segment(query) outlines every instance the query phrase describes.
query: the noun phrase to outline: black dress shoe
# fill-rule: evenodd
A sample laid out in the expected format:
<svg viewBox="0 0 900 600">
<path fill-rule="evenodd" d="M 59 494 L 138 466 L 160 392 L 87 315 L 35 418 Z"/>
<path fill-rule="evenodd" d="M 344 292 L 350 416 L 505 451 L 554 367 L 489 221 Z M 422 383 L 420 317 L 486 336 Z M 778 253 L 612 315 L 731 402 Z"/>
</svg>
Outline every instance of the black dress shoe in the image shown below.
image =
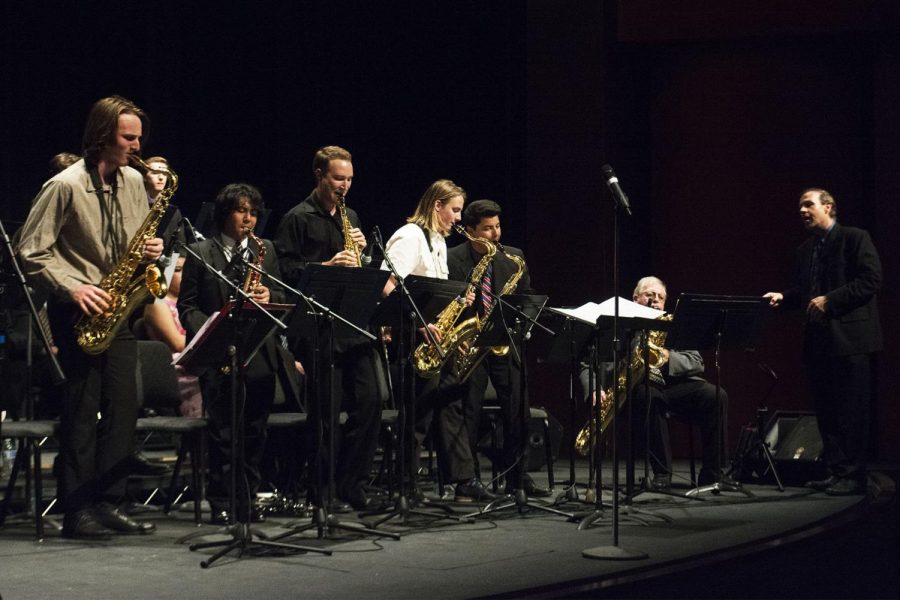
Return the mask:
<svg viewBox="0 0 900 600">
<path fill-rule="evenodd" d="M 171 473 L 171 468 L 167 465 L 149 460 L 148 458 L 141 453 L 137 452 L 129 458 L 129 470 L 132 475 L 141 476 L 163 476 Z"/>
<path fill-rule="evenodd" d="M 455 488 L 454 502 L 491 502 L 499 497 L 487 489 L 479 479 L 474 478 L 469 481 L 458 483 Z"/>
<path fill-rule="evenodd" d="M 865 487 L 859 483 L 856 479 L 848 478 L 839 478 L 836 482 L 826 488 L 825 493 L 831 496 L 842 496 L 859 495 L 865 493 Z"/>
<path fill-rule="evenodd" d="M 650 487 L 652 491 L 657 491 L 662 492 L 671 490 L 671 475 L 667 474 L 658 474 L 654 476 Z"/>
<path fill-rule="evenodd" d="M 252 523 L 262 523 L 266 522 L 267 518 L 266 514 L 264 510 L 261 506 L 255 504 L 251 509 L 250 517 Z"/>
<path fill-rule="evenodd" d="M 825 479 L 808 481 L 803 486 L 817 491 L 824 491 L 828 488 L 837 483 L 840 479 L 837 475 L 832 475 Z"/>
<path fill-rule="evenodd" d="M 107 502 L 101 502 L 94 507 L 93 514 L 94 518 L 103 526 L 116 532 L 130 534 L 148 534 L 154 532 L 156 528 L 155 523 L 143 521 L 138 521 L 128 516 L 114 505 Z"/>
<path fill-rule="evenodd" d="M 340 499 L 351 506 L 355 511 L 364 511 L 372 508 L 372 503 L 370 498 L 365 493 L 362 487 L 356 487 L 346 493 L 340 495 Z"/>
<path fill-rule="evenodd" d="M 226 510 L 212 510 L 210 518 L 210 524 L 218 526 L 228 526 L 232 524 L 232 521 L 228 511 Z"/>
<path fill-rule="evenodd" d="M 90 510 L 85 509 L 71 513 L 67 513 L 64 517 L 63 526 L 61 535 L 66 538 L 75 539 L 88 539 L 99 540 L 110 539 L 112 532 L 96 520 Z"/>
</svg>

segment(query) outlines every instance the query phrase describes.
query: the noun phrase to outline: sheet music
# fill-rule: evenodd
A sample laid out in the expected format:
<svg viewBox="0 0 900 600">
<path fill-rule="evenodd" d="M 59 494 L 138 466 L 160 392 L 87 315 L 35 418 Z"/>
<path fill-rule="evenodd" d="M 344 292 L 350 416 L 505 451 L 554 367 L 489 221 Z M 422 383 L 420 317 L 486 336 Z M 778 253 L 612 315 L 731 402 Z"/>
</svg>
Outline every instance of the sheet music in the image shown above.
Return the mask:
<svg viewBox="0 0 900 600">
<path fill-rule="evenodd" d="M 212 327 L 214 322 L 222 318 L 230 309 L 232 303 L 227 303 L 220 311 L 209 316 L 197 333 L 179 354 L 173 354 L 172 365 L 178 365 L 183 357 L 187 357 L 193 352 L 195 347 L 201 343 L 206 338 L 206 331 Z"/>
<path fill-rule="evenodd" d="M 615 298 L 611 297 L 602 303 L 588 302 L 576 308 L 548 308 L 547 310 L 559 313 L 571 318 L 591 324 L 595 323 L 600 316 L 614 316 L 615 308 Z M 626 318 L 641 317 L 639 318 L 655 319 L 664 314 L 664 311 L 645 306 L 623 298 L 619 296 L 619 316 Z"/>
</svg>

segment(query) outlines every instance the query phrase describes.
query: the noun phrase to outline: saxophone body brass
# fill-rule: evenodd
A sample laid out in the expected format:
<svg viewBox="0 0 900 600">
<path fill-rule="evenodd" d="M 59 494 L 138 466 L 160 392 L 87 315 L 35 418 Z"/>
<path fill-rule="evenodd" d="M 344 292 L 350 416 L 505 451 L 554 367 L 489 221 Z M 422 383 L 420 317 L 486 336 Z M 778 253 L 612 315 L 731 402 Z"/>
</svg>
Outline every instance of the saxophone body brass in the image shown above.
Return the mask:
<svg viewBox="0 0 900 600">
<path fill-rule="evenodd" d="M 167 179 L 166 186 L 160 193 L 141 226 L 132 238 L 127 250 L 112 272 L 106 275 L 98 285 L 111 297 L 110 308 L 101 315 L 82 316 L 75 326 L 77 342 L 84 352 L 94 355 L 99 354 L 108 349 L 116 334 L 134 310 L 143 305 L 150 296 L 161 298 L 166 295 L 167 287 L 159 267 L 154 263 L 141 270 L 143 259 L 143 247 L 146 240 L 155 237 L 158 226 L 178 186 L 178 176 L 172 169 L 166 169 Z M 138 155 L 131 154 L 128 159 L 145 169 L 151 169 Z"/>
<path fill-rule="evenodd" d="M 426 341 L 420 344 L 413 353 L 413 365 L 417 373 L 424 378 L 432 378 L 438 375 L 446 362 L 454 357 L 457 349 L 462 342 L 461 337 L 468 328 L 464 323 L 457 327 L 456 323 L 466 307 L 466 297 L 473 292 L 483 276 L 488 265 L 496 253 L 496 245 L 484 238 L 476 238 L 468 234 L 465 229 L 457 225 L 456 230 L 472 241 L 476 241 L 484 244 L 488 251 L 479 261 L 470 273 L 468 285 L 464 295 L 454 298 L 439 314 L 434 325 L 440 333 L 440 340 L 436 346 Z"/>
<path fill-rule="evenodd" d="M 600 400 L 593 403 L 597 408 L 600 418 L 600 427 L 599 436 L 593 429 L 595 420 L 591 417 L 576 436 L 575 449 L 581 456 L 587 456 L 591 449 L 591 443 L 596 444 L 607 432 L 613 416 L 613 406 L 617 412 L 624 404 L 630 391 L 644 378 L 645 366 L 642 352 L 634 352 L 630 362 L 625 368 L 619 369 L 615 385 L 606 390 L 602 396 L 605 400 Z M 663 364 L 663 350 L 666 338 L 666 331 L 651 330 L 648 339 L 650 367 L 659 369 Z M 670 313 L 658 316 L 657 320 L 669 321 L 674 317 Z M 628 371 L 632 372 L 630 378 L 627 375 Z"/>
<path fill-rule="evenodd" d="M 337 205 L 341 221 L 344 241 L 344 250 L 352 253 L 355 257 L 356 266 L 362 266 L 362 257 L 359 247 L 356 242 L 352 239 L 351 234 L 352 225 L 349 219 L 346 206 L 345 198 L 342 194 L 337 194 Z"/>
<path fill-rule="evenodd" d="M 465 382 L 471 375 L 479 364 L 490 354 L 497 356 L 505 356 L 509 351 L 509 346 L 495 346 L 493 347 L 469 347 L 465 349 L 461 349 L 457 359 L 457 375 L 460 383 Z M 489 319 L 498 301 L 493 301 L 486 312 L 479 319 L 477 315 L 464 321 L 458 326 L 460 343 L 467 343 L 476 338 Z M 510 260 L 516 264 L 516 271 L 504 285 L 498 296 L 504 296 L 510 294 L 515 289 L 525 270 L 525 263 L 523 259 L 516 255 L 506 252 L 501 245 L 497 244 L 498 249 Z"/>
</svg>

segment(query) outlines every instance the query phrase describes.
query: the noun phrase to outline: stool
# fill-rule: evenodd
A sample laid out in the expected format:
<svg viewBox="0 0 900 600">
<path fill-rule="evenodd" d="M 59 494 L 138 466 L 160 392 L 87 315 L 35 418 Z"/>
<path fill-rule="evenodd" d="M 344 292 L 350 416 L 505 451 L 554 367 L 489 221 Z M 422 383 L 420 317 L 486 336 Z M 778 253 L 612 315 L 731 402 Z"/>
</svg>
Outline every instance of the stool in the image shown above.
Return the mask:
<svg viewBox="0 0 900 600">
<path fill-rule="evenodd" d="M 26 471 L 26 509 L 30 493 L 30 482 L 33 472 L 34 482 L 33 507 L 35 524 L 36 540 L 41 541 L 44 535 L 44 526 L 42 506 L 43 485 L 41 445 L 48 438 L 56 436 L 59 428 L 59 421 L 47 420 L 23 420 L 21 421 L 4 421 L 0 427 L 0 435 L 3 439 L 14 438 L 18 440 L 19 448 L 10 475 L 0 512 L 0 527 L 5 523 L 19 470 L 24 467 Z M 34 456 L 33 467 L 28 466 L 30 456 Z"/>
<path fill-rule="evenodd" d="M 205 447 L 208 422 L 206 418 L 156 416 L 139 418 L 136 425 L 136 433 L 165 433 L 179 435 L 181 439 L 164 509 L 168 515 L 174 502 L 177 477 L 184 460 L 186 451 L 190 453 L 191 463 L 191 485 L 194 491 L 194 520 L 197 525 L 201 525 L 201 504 L 204 493 L 202 477 L 202 463 Z"/>
</svg>

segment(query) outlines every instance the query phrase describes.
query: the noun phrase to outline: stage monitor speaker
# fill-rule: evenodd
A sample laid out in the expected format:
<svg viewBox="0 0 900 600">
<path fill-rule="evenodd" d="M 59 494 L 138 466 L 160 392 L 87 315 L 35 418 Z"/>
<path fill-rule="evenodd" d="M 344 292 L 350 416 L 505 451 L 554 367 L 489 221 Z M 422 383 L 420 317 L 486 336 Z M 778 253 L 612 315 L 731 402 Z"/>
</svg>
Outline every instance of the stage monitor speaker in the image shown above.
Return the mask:
<svg viewBox="0 0 900 600">
<path fill-rule="evenodd" d="M 538 471 L 546 468 L 546 451 L 543 419 L 530 418 L 527 424 L 527 433 L 528 453 L 526 471 Z M 496 419 L 497 450 L 492 448 L 490 432 L 484 433 L 479 440 L 477 450 L 493 461 L 498 457 L 498 452 L 503 446 L 503 429 L 499 413 L 489 409 L 487 419 Z M 548 411 L 549 429 L 549 441 L 553 460 L 557 461 L 561 443 L 563 427 Z M 489 428 L 490 424 L 486 422 L 485 426 Z"/>
<path fill-rule="evenodd" d="M 776 411 L 766 426 L 765 440 L 771 449 L 776 467 L 783 482 L 788 485 L 803 485 L 806 481 L 825 478 L 825 467 L 822 461 L 823 443 L 815 413 L 810 411 Z"/>
</svg>

